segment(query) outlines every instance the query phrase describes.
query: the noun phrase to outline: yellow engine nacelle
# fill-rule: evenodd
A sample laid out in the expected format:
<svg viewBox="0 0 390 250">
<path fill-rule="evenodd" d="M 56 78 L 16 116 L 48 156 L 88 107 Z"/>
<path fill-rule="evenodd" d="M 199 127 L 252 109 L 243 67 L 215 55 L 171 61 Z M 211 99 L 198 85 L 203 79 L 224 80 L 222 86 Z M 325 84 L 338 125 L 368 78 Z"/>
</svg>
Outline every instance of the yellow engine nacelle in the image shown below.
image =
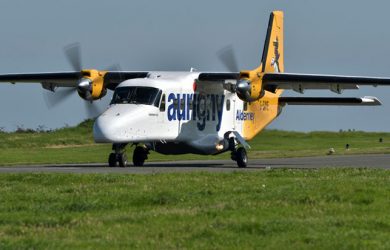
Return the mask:
<svg viewBox="0 0 390 250">
<path fill-rule="evenodd" d="M 240 99 L 246 102 L 252 102 L 257 100 L 263 97 L 265 92 L 264 91 L 262 84 L 262 80 L 263 74 L 257 68 L 256 70 L 248 71 L 241 71 L 240 74 L 240 79 L 237 84 L 236 89 L 237 94 Z"/>
<path fill-rule="evenodd" d="M 80 97 L 86 100 L 91 101 L 99 99 L 105 96 L 107 92 L 107 90 L 104 85 L 104 77 L 107 72 L 105 71 L 100 71 L 92 69 L 87 69 L 89 70 L 83 70 L 81 71 L 82 77 L 78 85 L 77 90 Z"/>
</svg>

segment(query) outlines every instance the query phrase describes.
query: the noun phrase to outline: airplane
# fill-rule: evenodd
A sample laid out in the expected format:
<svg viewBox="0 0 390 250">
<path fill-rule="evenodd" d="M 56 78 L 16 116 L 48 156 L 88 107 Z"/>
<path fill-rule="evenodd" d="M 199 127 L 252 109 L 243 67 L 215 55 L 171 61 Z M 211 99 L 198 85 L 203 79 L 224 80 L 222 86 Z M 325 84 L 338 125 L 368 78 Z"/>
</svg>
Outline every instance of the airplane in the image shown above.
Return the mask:
<svg viewBox="0 0 390 250">
<path fill-rule="evenodd" d="M 125 150 L 128 145 L 134 146 L 132 161 L 134 166 L 143 166 L 151 150 L 166 155 L 190 154 L 209 155 L 216 155 L 227 152 L 231 152 L 231 159 L 237 162 L 238 167 L 242 168 L 248 165 L 247 149 L 251 147 L 248 142 L 280 115 L 285 105 L 334 105 L 367 106 L 382 105 L 376 97 L 351 98 L 307 97 L 282 97 L 283 90 L 292 90 L 302 94 L 307 90 L 329 90 L 340 95 L 344 89 L 358 89 L 359 85 L 390 86 L 390 78 L 308 74 L 284 73 L 284 15 L 282 11 L 273 11 L 270 15 L 263 52 L 259 66 L 252 70 L 238 70 L 231 50 L 227 49 L 219 54 L 220 59 L 229 68 L 229 72 L 198 72 L 194 70 L 187 72 L 151 71 L 136 71 L 81 69 L 79 46 L 69 46 L 65 51 L 74 69 L 72 72 L 0 74 L 0 82 L 9 82 L 14 83 L 23 82 L 40 83 L 44 89 L 54 92 L 60 87 L 68 89 L 63 94 L 59 95 L 59 99 L 76 91 L 82 99 L 91 102 L 104 98 L 108 90 L 114 91 L 109 107 L 95 119 L 93 130 L 95 143 L 112 143 L 112 150 L 108 158 L 108 167 L 127 167 L 128 160 Z"/>
</svg>

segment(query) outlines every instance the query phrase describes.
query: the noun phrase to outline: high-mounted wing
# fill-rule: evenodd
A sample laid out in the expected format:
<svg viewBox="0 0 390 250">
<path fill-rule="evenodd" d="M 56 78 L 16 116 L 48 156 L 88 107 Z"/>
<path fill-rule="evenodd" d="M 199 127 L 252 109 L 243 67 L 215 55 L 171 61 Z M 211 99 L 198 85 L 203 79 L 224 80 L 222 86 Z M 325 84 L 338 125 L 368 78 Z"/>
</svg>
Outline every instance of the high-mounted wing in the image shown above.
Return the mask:
<svg viewBox="0 0 390 250">
<path fill-rule="evenodd" d="M 359 85 L 380 86 L 390 86 L 390 78 L 374 77 L 348 76 L 328 75 L 306 74 L 276 73 L 265 73 L 259 76 L 263 90 L 274 92 L 279 89 L 292 90 L 303 94 L 305 90 L 316 90 L 327 89 L 339 94 L 345 89 L 358 89 Z M 210 72 L 206 73 L 201 73 L 198 78 L 199 81 L 213 82 L 236 81 L 236 86 L 244 82 L 249 86 L 251 84 L 250 80 L 243 80 L 240 73 L 227 73 Z"/>
<path fill-rule="evenodd" d="M 61 91 L 62 93 L 59 98 L 66 97 L 75 91 L 77 91 L 80 97 L 88 101 L 93 101 L 101 98 L 106 94 L 107 89 L 114 90 L 119 83 L 128 79 L 143 78 L 147 76 L 148 72 L 144 72 L 122 71 L 118 65 L 114 65 L 113 70 L 103 70 L 89 69 L 83 70 L 81 56 L 81 50 L 79 42 L 69 45 L 64 48 L 65 55 L 74 71 L 72 72 L 37 73 L 9 74 L 0 74 L 0 82 L 8 82 L 15 83 L 19 82 L 30 83 L 41 83 L 43 88 L 53 91 L 58 87 L 67 87 L 71 89 Z"/>
<path fill-rule="evenodd" d="M 332 105 L 355 106 L 376 106 L 381 105 L 381 102 L 375 97 L 366 96 L 361 98 L 351 98 L 317 97 L 280 97 L 279 100 L 280 105 L 284 106 L 285 105 Z"/>
<path fill-rule="evenodd" d="M 125 80 L 137 78 L 143 78 L 147 76 L 149 72 L 119 71 L 109 71 L 87 70 L 80 70 L 82 71 L 45 73 L 34 73 L 12 74 L 0 74 L 0 82 L 4 82 L 17 83 L 21 82 L 26 83 L 41 83 L 43 88 L 53 91 L 58 87 L 68 87 L 73 88 L 78 91 L 79 95 L 84 99 L 90 101 L 99 99 L 105 95 L 107 89 L 114 90 L 118 84 Z"/>
<path fill-rule="evenodd" d="M 22 82 L 29 83 L 27 82 L 36 83 L 51 83 L 58 87 L 76 87 L 78 83 L 77 81 L 82 77 L 81 72 L 59 72 L 57 73 L 34 73 L 12 74 L 4 74 L 0 75 L 0 82 L 8 82 L 13 83 Z"/>
<path fill-rule="evenodd" d="M 291 89 L 297 92 L 302 93 L 308 89 L 328 89 L 334 92 L 339 93 L 344 89 L 358 89 L 358 85 L 363 85 L 378 86 L 382 85 L 386 86 L 390 86 L 390 78 L 372 77 L 350 76 L 325 75 L 305 74 L 276 73 L 265 73 L 262 78 L 264 89 L 273 92 L 278 89 Z"/>
<path fill-rule="evenodd" d="M 28 83 L 35 83 L 50 84 L 54 87 L 77 87 L 80 81 L 83 77 L 90 76 L 90 70 L 87 70 L 79 72 L 77 71 L 71 72 L 65 72 L 43 73 L 33 73 L 11 74 L 0 74 L 0 82 L 19 83 L 19 82 Z M 119 71 L 109 71 L 104 73 L 104 77 L 105 87 L 112 90 L 121 82 L 128 79 L 143 78 L 147 76 L 148 72 Z"/>
</svg>

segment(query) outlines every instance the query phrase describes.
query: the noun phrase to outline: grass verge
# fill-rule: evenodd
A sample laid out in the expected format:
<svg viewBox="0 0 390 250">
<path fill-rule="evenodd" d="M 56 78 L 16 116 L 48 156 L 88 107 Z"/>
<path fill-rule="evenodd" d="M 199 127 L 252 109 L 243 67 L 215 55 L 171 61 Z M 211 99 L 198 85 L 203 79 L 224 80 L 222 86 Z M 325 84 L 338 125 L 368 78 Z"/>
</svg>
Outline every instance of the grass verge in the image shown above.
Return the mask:
<svg viewBox="0 0 390 250">
<path fill-rule="evenodd" d="M 254 249 L 281 249 L 286 247 L 293 249 L 389 249 L 390 245 L 388 239 L 390 232 L 389 198 L 390 188 L 390 172 L 385 170 L 351 169 L 323 169 L 319 170 L 272 170 L 253 173 L 238 172 L 232 173 L 188 173 L 139 175 L 16 174 L 0 174 L 0 249 L 7 249 L 113 249 L 122 248 L 161 249 Z"/>
</svg>

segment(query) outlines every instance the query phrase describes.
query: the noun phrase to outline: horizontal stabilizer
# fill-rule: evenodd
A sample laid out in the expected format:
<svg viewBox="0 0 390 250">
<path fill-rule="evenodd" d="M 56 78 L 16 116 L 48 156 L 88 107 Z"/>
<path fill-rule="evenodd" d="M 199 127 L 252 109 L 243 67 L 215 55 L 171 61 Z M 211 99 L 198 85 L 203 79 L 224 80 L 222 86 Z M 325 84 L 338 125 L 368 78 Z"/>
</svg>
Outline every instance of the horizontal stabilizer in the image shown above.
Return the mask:
<svg viewBox="0 0 390 250">
<path fill-rule="evenodd" d="M 377 106 L 382 104 L 376 97 L 367 96 L 362 98 L 351 98 L 317 97 L 279 97 L 279 104 L 283 106 L 287 104 L 290 105 L 329 105 L 352 106 Z"/>
</svg>

